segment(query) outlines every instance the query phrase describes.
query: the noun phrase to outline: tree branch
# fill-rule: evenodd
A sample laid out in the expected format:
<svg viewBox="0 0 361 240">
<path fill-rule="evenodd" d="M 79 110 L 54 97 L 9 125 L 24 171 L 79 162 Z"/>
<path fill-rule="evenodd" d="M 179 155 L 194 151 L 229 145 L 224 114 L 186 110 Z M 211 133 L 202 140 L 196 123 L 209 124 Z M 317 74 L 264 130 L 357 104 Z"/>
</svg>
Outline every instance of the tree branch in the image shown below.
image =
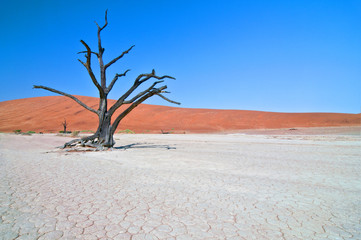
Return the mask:
<svg viewBox="0 0 361 240">
<path fill-rule="evenodd" d="M 104 91 L 100 85 L 99 84 L 91 68 L 91 54 L 92 52 L 89 46 L 82 40 L 80 42 L 86 47 L 87 51 L 86 60 L 87 60 L 86 63 L 85 63 L 79 59 L 77 60 L 80 62 L 85 66 L 88 71 L 89 76 L 91 77 L 92 81 L 96 87 L 97 87 L 99 91 L 100 97 L 103 97 L 104 95 Z"/>
<path fill-rule="evenodd" d="M 129 53 L 129 51 L 136 45 L 132 45 L 134 46 L 131 46 L 128 50 L 124 51 L 121 55 L 111 61 L 107 64 L 105 65 L 105 69 L 106 69 L 117 61 L 124 56 L 124 55 Z"/>
<path fill-rule="evenodd" d="M 175 78 L 167 75 L 161 76 L 163 77 L 156 76 L 155 70 L 153 68 L 152 73 L 148 74 L 141 74 L 137 77 L 135 81 L 137 82 L 138 81 L 142 83 L 150 79 L 151 78 L 155 78 L 159 80 L 166 78 L 174 79 L 175 81 Z"/>
<path fill-rule="evenodd" d="M 99 30 L 100 31 L 104 29 L 107 25 L 108 24 L 107 17 L 107 11 L 109 10 L 106 10 L 105 13 L 105 23 L 103 27 L 100 27 L 96 21 L 95 22 Z"/>
<path fill-rule="evenodd" d="M 106 93 L 109 93 L 112 89 L 114 85 L 120 76 L 121 77 L 126 76 L 127 72 L 128 72 L 131 70 L 129 69 L 127 70 L 122 74 L 116 74 L 112 81 L 106 90 Z"/>
<path fill-rule="evenodd" d="M 98 111 L 88 106 L 82 102 L 77 98 L 71 95 L 48 87 L 39 85 L 34 85 L 33 88 L 37 89 L 43 89 L 62 95 L 68 97 L 72 99 L 80 105 L 86 109 L 98 115 Z"/>
<path fill-rule="evenodd" d="M 120 121 L 127 115 L 135 108 L 140 104 L 146 100 L 154 95 L 159 94 L 163 90 L 167 88 L 167 86 L 163 86 L 159 88 L 154 88 L 142 97 L 133 103 L 115 119 L 112 125 L 112 130 L 111 128 L 112 133 L 114 133 Z"/>
<path fill-rule="evenodd" d="M 161 80 L 165 78 L 169 78 L 174 79 L 176 78 L 166 75 L 160 77 L 155 75 L 155 71 L 153 68 L 152 73 L 148 74 L 141 74 L 136 78 L 132 87 L 124 94 L 120 97 L 117 101 L 109 110 L 109 114 L 111 115 L 124 103 L 125 99 L 129 97 L 134 91 L 136 89 L 143 83 L 148 80 L 152 78 L 157 78 L 155 79 Z"/>
<path fill-rule="evenodd" d="M 136 100 L 152 90 L 157 84 L 164 82 L 163 80 L 161 81 L 157 81 L 155 82 L 147 89 L 146 90 L 139 93 L 134 97 L 131 99 L 127 101 L 124 101 L 123 104 L 129 104 L 135 102 Z"/>
<path fill-rule="evenodd" d="M 100 55 L 96 52 L 93 52 L 93 50 L 91 53 L 97 56 L 98 58 L 99 56 Z M 88 51 L 80 51 L 82 52 L 78 52 L 77 54 L 86 53 L 88 53 Z"/>
<path fill-rule="evenodd" d="M 101 81 L 101 86 L 104 92 L 105 90 L 106 92 L 106 76 L 105 69 L 103 61 L 103 57 L 102 57 L 105 50 L 102 46 L 101 41 L 101 31 L 108 25 L 107 16 L 107 9 L 105 12 L 105 25 L 104 23 L 103 27 L 100 27 L 97 22 L 95 22 L 98 28 L 97 34 L 98 40 L 98 53 L 99 51 L 98 57 L 100 69 Z"/>
<path fill-rule="evenodd" d="M 87 68 L 86 62 L 85 64 L 82 60 L 78 59 L 79 62 L 86 68 Z"/>
<path fill-rule="evenodd" d="M 176 102 L 174 101 L 169 99 L 163 95 L 159 93 L 160 94 L 155 94 L 157 95 L 164 99 L 165 100 L 171 103 L 179 105 L 182 103 Z M 165 93 L 167 93 L 166 91 Z"/>
</svg>

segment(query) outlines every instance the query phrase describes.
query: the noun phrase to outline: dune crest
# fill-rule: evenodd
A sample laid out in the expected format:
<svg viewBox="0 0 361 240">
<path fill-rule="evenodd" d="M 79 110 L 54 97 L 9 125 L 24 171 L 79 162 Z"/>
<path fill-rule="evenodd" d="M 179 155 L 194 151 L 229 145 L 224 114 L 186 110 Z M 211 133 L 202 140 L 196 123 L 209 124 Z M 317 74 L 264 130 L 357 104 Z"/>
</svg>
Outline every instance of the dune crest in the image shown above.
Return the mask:
<svg viewBox="0 0 361 240">
<path fill-rule="evenodd" d="M 349 126 L 361 126 L 361 114 L 327 113 L 284 113 L 238 110 L 194 109 L 142 104 L 127 116 L 120 124 L 117 131 L 129 129 L 137 133 L 161 133 L 161 130 L 168 132 L 181 133 L 199 133 L 230 132 L 242 129 L 260 129 L 283 128 L 308 127 Z M 68 130 L 89 130 L 96 131 L 98 119 L 95 114 L 86 110 L 70 99 L 62 96 L 50 96 L 48 97 L 41 97 L 22 99 L 0 102 L 0 131 L 5 132 L 11 132 L 18 128 L 24 131 L 49 132 L 57 132 L 62 130 L 62 122 L 66 119 L 68 123 Z M 96 109 L 98 105 L 98 99 L 93 97 L 77 96 L 89 106 Z M 109 105 L 113 104 L 115 100 L 109 100 Z"/>
</svg>

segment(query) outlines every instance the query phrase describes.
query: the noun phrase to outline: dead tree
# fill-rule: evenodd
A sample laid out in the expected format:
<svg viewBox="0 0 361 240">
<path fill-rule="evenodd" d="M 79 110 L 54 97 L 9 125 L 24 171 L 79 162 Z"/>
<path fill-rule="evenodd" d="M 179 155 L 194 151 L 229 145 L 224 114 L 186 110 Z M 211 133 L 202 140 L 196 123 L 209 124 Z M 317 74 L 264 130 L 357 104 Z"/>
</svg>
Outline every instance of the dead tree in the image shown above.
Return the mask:
<svg viewBox="0 0 361 240">
<path fill-rule="evenodd" d="M 64 127 L 63 133 L 67 133 L 66 129 L 67 127 L 67 123 L 65 118 L 63 123 L 62 121 L 63 129 Z"/>
<path fill-rule="evenodd" d="M 164 90 L 167 89 L 167 85 L 158 86 L 166 79 L 176 79 L 168 75 L 158 76 L 154 69 L 149 73 L 140 74 L 134 81 L 133 85 L 111 106 L 109 108 L 107 98 L 114 85 L 120 77 L 124 77 L 130 71 L 129 69 L 120 74 L 116 74 L 108 85 L 107 83 L 106 74 L 107 69 L 130 52 L 134 45 L 106 64 L 103 60 L 104 49 L 101 42 L 101 33 L 108 24 L 106 10 L 105 15 L 105 24 L 101 27 L 95 22 L 98 29 L 97 33 L 98 43 L 98 52 L 92 51 L 88 44 L 82 40 L 80 41 L 84 46 L 86 50 L 78 53 L 85 53 L 85 61 L 78 59 L 78 60 L 86 69 L 93 83 L 99 91 L 99 106 L 97 110 L 90 107 L 76 97 L 67 93 L 48 87 L 39 85 L 34 85 L 34 88 L 44 89 L 70 98 L 86 109 L 92 112 L 98 116 L 99 122 L 98 128 L 93 135 L 79 139 L 74 140 L 64 144 L 63 148 L 75 146 L 77 144 L 94 147 L 100 150 L 113 147 L 115 143 L 113 136 L 121 120 L 140 104 L 152 96 L 156 95 L 171 103 L 181 104 L 171 100 L 164 96 L 163 93 L 170 93 Z M 94 56 L 98 58 L 100 71 L 100 83 L 97 79 L 93 72 L 91 65 L 91 57 Z M 142 91 L 130 98 L 129 96 L 141 85 L 150 80 L 154 81 L 146 90 Z M 113 116 L 116 110 L 123 105 L 126 105 L 125 110 L 118 115 L 117 115 L 113 121 Z"/>
</svg>

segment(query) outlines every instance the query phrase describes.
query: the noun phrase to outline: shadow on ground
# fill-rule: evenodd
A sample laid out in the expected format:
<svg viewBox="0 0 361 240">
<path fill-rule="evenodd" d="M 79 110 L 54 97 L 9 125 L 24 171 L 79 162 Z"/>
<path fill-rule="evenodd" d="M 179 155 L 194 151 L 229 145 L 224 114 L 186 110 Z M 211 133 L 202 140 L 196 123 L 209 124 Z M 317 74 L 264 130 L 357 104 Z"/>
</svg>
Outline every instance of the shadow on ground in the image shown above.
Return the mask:
<svg viewBox="0 0 361 240">
<path fill-rule="evenodd" d="M 131 149 L 148 148 L 153 149 L 151 148 L 158 149 L 166 149 L 168 150 L 172 149 L 176 149 L 176 147 L 172 147 L 168 145 L 154 145 L 147 143 L 132 143 L 134 144 L 130 144 L 122 146 L 114 147 L 114 149 L 123 150 Z"/>
</svg>

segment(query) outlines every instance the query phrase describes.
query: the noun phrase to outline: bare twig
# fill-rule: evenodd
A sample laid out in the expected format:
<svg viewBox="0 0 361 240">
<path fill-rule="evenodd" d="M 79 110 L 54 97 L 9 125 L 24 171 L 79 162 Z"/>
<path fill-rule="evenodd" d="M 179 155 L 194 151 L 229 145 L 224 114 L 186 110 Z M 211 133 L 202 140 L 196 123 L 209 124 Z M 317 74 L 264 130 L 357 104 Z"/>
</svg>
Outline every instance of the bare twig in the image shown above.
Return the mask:
<svg viewBox="0 0 361 240">
<path fill-rule="evenodd" d="M 103 27 L 100 27 L 96 21 L 95 22 L 99 30 L 100 31 L 104 29 L 107 25 L 108 24 L 107 17 L 107 11 L 109 10 L 106 10 L 105 13 L 105 25 L 104 23 Z"/>
<path fill-rule="evenodd" d="M 117 61 L 124 56 L 124 55 L 129 53 L 129 51 L 136 45 L 132 45 L 134 46 L 131 46 L 128 50 L 124 51 L 121 55 L 111 61 L 105 65 L 105 69 L 106 69 Z"/>
<path fill-rule="evenodd" d="M 126 76 L 127 72 L 128 72 L 131 70 L 129 69 L 127 70 L 122 74 L 116 74 L 112 81 L 106 90 L 106 93 L 109 93 L 112 89 L 114 85 L 120 76 L 121 77 Z"/>
<path fill-rule="evenodd" d="M 93 52 L 93 50 L 91 53 L 97 56 L 98 58 L 99 56 L 100 55 L 96 52 Z M 82 52 L 78 52 L 77 54 L 86 53 L 88 53 L 88 51 L 80 51 Z"/>
<path fill-rule="evenodd" d="M 155 94 L 157 95 L 164 99 L 165 100 L 171 103 L 175 104 L 180 105 L 181 103 L 171 100 L 163 95 L 161 94 Z"/>
<path fill-rule="evenodd" d="M 155 70 L 153 68 L 152 73 L 148 74 L 141 74 L 136 78 L 135 82 L 140 82 L 142 83 L 150 79 L 151 78 L 155 78 L 159 80 L 166 78 L 173 79 L 175 80 L 175 78 L 167 75 L 161 76 L 162 77 L 156 76 Z"/>
</svg>

